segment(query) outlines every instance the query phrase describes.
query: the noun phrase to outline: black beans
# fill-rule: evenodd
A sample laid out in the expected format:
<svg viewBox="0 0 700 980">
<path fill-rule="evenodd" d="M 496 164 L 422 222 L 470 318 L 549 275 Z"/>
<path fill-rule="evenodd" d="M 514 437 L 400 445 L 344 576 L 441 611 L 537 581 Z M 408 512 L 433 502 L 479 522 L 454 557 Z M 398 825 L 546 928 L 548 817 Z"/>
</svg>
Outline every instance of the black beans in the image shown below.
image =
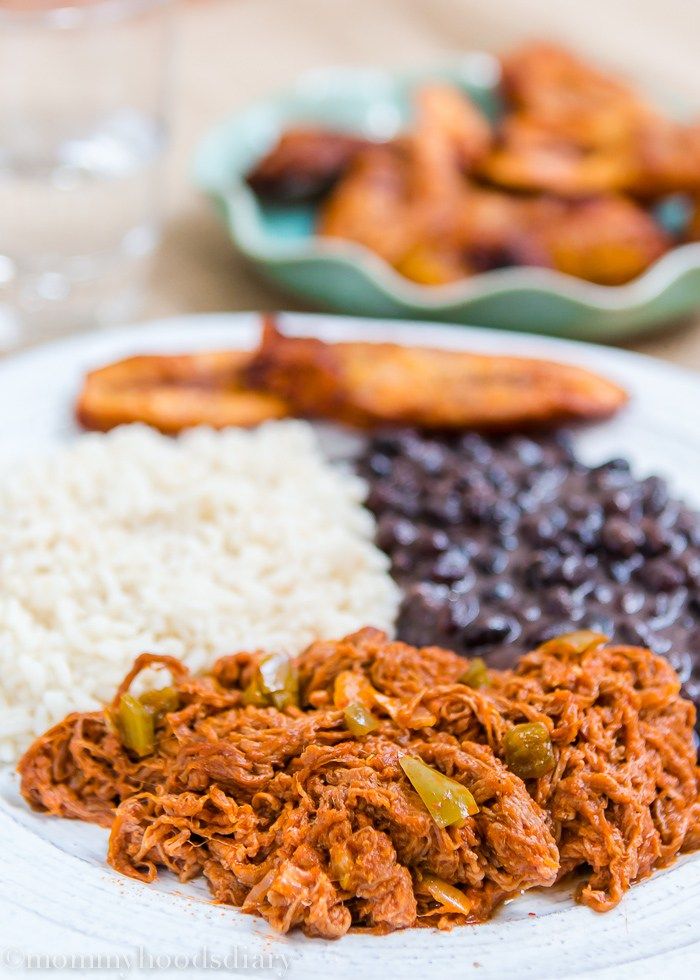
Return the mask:
<svg viewBox="0 0 700 980">
<path fill-rule="evenodd" d="M 466 594 L 453 596 L 449 602 L 449 628 L 453 631 L 464 631 L 472 624 L 477 617 L 479 612 L 479 603 L 475 596 Z"/>
<path fill-rule="evenodd" d="M 629 557 L 639 550 L 644 541 L 642 529 L 623 517 L 611 517 L 604 524 L 601 533 L 601 543 L 611 554 Z"/>
<path fill-rule="evenodd" d="M 384 476 L 391 472 L 392 463 L 389 457 L 381 452 L 378 452 L 373 454 L 368 460 L 368 468 L 375 476 Z"/>
<path fill-rule="evenodd" d="M 401 638 L 418 645 L 442 644 L 464 654 L 484 656 L 491 665 L 502 667 L 513 663 L 519 654 L 550 637 L 574 629 L 590 629 L 610 635 L 619 642 L 645 645 L 669 658 L 681 673 L 686 693 L 700 703 L 700 515 L 671 497 L 665 481 L 655 476 L 636 481 L 625 459 L 614 459 L 592 468 L 576 460 L 568 436 L 484 438 L 473 433 L 443 436 L 398 429 L 374 435 L 358 467 L 370 485 L 368 504 L 378 517 L 377 542 L 391 557 L 394 576 L 405 591 L 397 629 Z"/>
<path fill-rule="evenodd" d="M 647 562 L 640 572 L 641 580 L 651 592 L 670 591 L 682 585 L 685 580 L 683 568 L 669 560 L 661 558 L 656 558 Z"/>
<path fill-rule="evenodd" d="M 458 549 L 452 549 L 445 552 L 436 559 L 432 568 L 434 580 L 448 582 L 455 581 L 462 578 L 469 568 L 469 558 L 464 552 Z"/>
<path fill-rule="evenodd" d="M 395 548 L 414 544 L 420 535 L 419 529 L 415 523 L 404 518 L 397 518 L 387 513 L 378 522 L 376 537 L 379 547 L 388 552 Z"/>
</svg>

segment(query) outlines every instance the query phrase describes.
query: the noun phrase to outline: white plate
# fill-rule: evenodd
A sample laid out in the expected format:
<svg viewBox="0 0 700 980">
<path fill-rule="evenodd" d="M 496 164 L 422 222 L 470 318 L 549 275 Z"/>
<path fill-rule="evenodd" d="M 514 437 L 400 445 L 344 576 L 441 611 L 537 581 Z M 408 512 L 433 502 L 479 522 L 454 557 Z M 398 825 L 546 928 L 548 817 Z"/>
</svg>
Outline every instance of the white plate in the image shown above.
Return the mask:
<svg viewBox="0 0 700 980">
<path fill-rule="evenodd" d="M 378 977 L 424 980 L 471 976 L 482 978 L 556 978 L 585 975 L 631 977 L 663 971 L 675 977 L 696 974 L 700 959 L 700 856 L 690 856 L 631 890 L 616 910 L 601 916 L 571 902 L 567 888 L 528 894 L 503 908 L 490 924 L 443 933 L 419 929 L 384 936 L 350 935 L 335 943 L 274 935 L 263 921 L 226 907 L 212 905 L 202 883 L 184 886 L 164 874 L 155 885 L 144 885 L 115 874 L 105 865 L 106 833 L 98 828 L 31 814 L 18 797 L 14 777 L 6 773 L 0 785 L 0 975 L 12 969 L 42 966 L 79 975 L 97 964 L 128 975 L 149 975 L 168 966 L 189 976 L 208 976 L 217 967 L 233 975 L 298 977 L 303 980 Z M 588 429 L 577 437 L 581 456 L 594 463 L 612 455 L 630 456 L 639 475 L 657 472 L 667 476 L 675 489 L 700 506 L 700 379 L 695 375 L 634 354 L 569 342 L 480 330 L 301 315 L 286 317 L 287 327 L 332 338 L 391 339 L 408 342 L 546 356 L 590 366 L 623 383 L 633 394 L 632 404 L 614 421 Z M 257 317 L 233 314 L 184 317 L 120 330 L 73 338 L 0 362 L 0 453 L 17 455 L 74 435 L 71 406 L 85 370 L 136 351 L 160 352 L 253 344 L 256 336 Z"/>
</svg>

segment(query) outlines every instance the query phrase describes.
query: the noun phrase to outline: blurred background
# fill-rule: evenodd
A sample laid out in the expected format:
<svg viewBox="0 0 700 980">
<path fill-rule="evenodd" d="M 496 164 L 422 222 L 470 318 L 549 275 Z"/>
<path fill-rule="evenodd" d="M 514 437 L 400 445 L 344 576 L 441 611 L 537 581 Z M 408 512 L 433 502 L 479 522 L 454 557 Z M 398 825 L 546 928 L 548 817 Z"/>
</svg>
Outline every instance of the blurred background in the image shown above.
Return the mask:
<svg viewBox="0 0 700 980">
<path fill-rule="evenodd" d="M 521 39 L 541 36 L 565 42 L 601 64 L 613 66 L 647 89 L 678 93 L 690 102 L 700 102 L 700 61 L 697 54 L 700 30 L 696 0 L 587 0 L 583 5 L 572 0 L 501 0 L 488 4 L 473 0 L 294 0 L 185 0 L 171 4 L 176 20 L 172 51 L 161 51 L 160 28 L 148 36 L 144 53 L 126 57 L 125 73 L 137 75 L 143 60 L 164 77 L 140 78 L 141 97 L 155 117 L 155 131 L 144 138 L 157 140 L 160 114 L 168 114 L 170 132 L 154 187 L 162 202 L 162 240 L 155 250 L 138 306 L 138 317 L 149 318 L 194 311 L 272 308 L 304 309 L 303 304 L 275 291 L 240 262 L 209 203 L 191 184 L 192 150 L 210 126 L 248 102 L 282 88 L 307 69 L 326 65 L 429 66 L 473 48 L 501 51 Z M 700 369 L 700 316 L 632 346 Z M 52 51 L 40 53 L 35 43 L 23 62 L 23 71 L 41 86 L 52 86 Z M 77 90 L 91 86 L 91 68 L 75 62 Z M 55 209 L 50 218 L 61 229 L 71 228 L 72 216 Z M 149 252 L 148 234 L 135 235 L 135 251 Z M 124 203 L 104 201 L 101 221 L 109 221 L 110 205 L 122 212 Z M 88 325 L 78 319 L 60 327 L 62 333 Z M 17 208 L 18 194 L 13 191 L 2 209 Z M 8 45 L 10 28 L 2 26 L 2 44 Z M 121 57 L 103 49 L 97 60 Z M 0 12 L 18 3 L 0 3 Z"/>
</svg>

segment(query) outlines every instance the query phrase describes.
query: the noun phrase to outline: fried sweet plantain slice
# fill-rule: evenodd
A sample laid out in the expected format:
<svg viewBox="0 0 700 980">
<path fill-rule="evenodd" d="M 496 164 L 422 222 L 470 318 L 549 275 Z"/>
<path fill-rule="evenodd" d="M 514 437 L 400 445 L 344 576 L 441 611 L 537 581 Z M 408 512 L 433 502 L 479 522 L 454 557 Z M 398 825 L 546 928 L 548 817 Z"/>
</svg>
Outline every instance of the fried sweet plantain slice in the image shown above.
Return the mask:
<svg viewBox="0 0 700 980">
<path fill-rule="evenodd" d="M 693 192 L 700 188 L 700 127 L 667 120 L 623 82 L 591 67 L 566 50 L 551 44 L 536 43 L 527 45 L 502 60 L 504 92 L 511 108 L 500 128 L 495 148 L 479 164 L 480 175 L 501 186 L 524 191 L 543 191 L 570 197 L 622 191 L 643 197 L 655 197 L 674 192 Z"/>
<path fill-rule="evenodd" d="M 416 124 L 404 140 L 406 166 L 407 206 L 413 216 L 408 226 L 412 236 L 396 268 L 404 277 L 426 285 L 436 285 L 453 282 L 479 271 L 482 263 L 497 264 L 506 253 L 503 238 L 511 235 L 512 213 L 519 205 L 493 206 L 495 194 L 477 190 L 467 176 L 476 163 L 488 152 L 493 138 L 490 123 L 462 92 L 452 86 L 436 84 L 423 87 L 416 92 Z"/>
<path fill-rule="evenodd" d="M 409 347 L 386 343 L 347 343 L 329 344 L 316 339 L 283 336 L 277 329 L 273 317 L 265 320 L 262 343 L 248 373 L 253 383 L 278 394 L 297 414 L 367 427 L 379 424 L 398 424 L 434 428 L 472 428 L 496 430 L 604 418 L 618 410 L 627 401 L 627 394 L 617 385 L 576 366 L 531 359 Z"/>
<path fill-rule="evenodd" d="M 466 94 L 452 85 L 435 83 L 425 85 L 417 90 L 415 97 L 416 123 L 415 127 L 419 138 L 433 134 L 440 137 L 451 152 L 453 159 L 452 166 L 466 173 L 488 152 L 493 141 L 493 134 L 490 122 Z"/>
<path fill-rule="evenodd" d="M 591 66 L 564 47 L 551 43 L 535 41 L 528 43 L 501 59 L 503 91 L 511 106 L 518 110 L 523 110 L 543 128 L 575 143 L 589 147 L 614 145 L 626 140 L 637 128 L 640 121 L 652 114 L 652 110 L 628 84 Z"/>
<path fill-rule="evenodd" d="M 541 121 L 524 113 L 516 113 L 503 121 L 497 143 L 493 150 L 480 161 L 478 167 L 479 175 L 491 183 L 517 191 L 544 192 L 570 198 L 621 190 L 633 184 L 637 178 L 637 164 L 627 144 L 607 146 L 588 145 L 580 139 L 574 140 L 542 125 Z"/>
<path fill-rule="evenodd" d="M 476 187 L 464 191 L 453 210 L 453 227 L 450 233 L 416 242 L 396 268 L 410 279 L 428 284 L 451 282 L 468 275 L 511 266 L 549 267 L 592 282 L 607 285 L 623 284 L 641 274 L 673 244 L 671 238 L 641 206 L 630 199 L 612 195 L 569 201 L 543 196 L 522 198 Z"/>
<path fill-rule="evenodd" d="M 281 134 L 278 141 L 247 175 L 247 183 L 261 197 L 268 200 L 282 202 L 299 202 L 316 199 L 328 191 L 344 172 L 359 151 L 367 145 L 368 141 L 362 137 L 309 127 L 297 127 Z"/>
<path fill-rule="evenodd" d="M 453 282 L 465 277 L 495 269 L 520 265 L 551 266 L 551 258 L 542 238 L 541 230 L 549 223 L 560 218 L 567 205 L 552 198 L 518 198 L 495 190 L 466 186 L 452 201 L 449 227 L 443 227 L 443 234 L 435 234 L 435 226 L 426 226 L 396 269 L 409 279 L 428 285 Z"/>
<path fill-rule="evenodd" d="M 459 210 L 467 185 L 465 174 L 489 149 L 492 137 L 490 125 L 484 116 L 460 91 L 449 85 L 435 84 L 420 87 L 415 93 L 416 121 L 410 132 L 389 144 L 367 148 L 359 154 L 322 208 L 318 228 L 320 234 L 354 241 L 372 250 L 409 278 L 431 284 L 453 281 L 469 274 L 470 268 L 460 253 L 457 239 Z"/>
<path fill-rule="evenodd" d="M 215 428 L 230 426 L 248 427 L 289 415 L 287 407 L 276 395 L 252 390 L 246 386 L 244 378 L 252 355 L 242 350 L 166 356 L 134 356 L 88 373 L 76 405 L 76 417 L 84 428 L 105 431 L 123 423 L 144 422 L 170 435 L 189 427 L 205 424 Z"/>
<path fill-rule="evenodd" d="M 366 148 L 358 154 L 344 177 L 332 192 L 320 211 L 317 230 L 320 235 L 348 240 L 363 245 L 393 265 L 399 262 L 415 237 L 414 216 L 407 202 L 407 178 L 405 161 L 400 146 L 386 144 Z"/>
<path fill-rule="evenodd" d="M 691 208 L 688 225 L 684 234 L 684 241 L 689 242 L 695 242 L 700 241 L 700 196 L 689 203 Z"/>
<path fill-rule="evenodd" d="M 696 194 L 700 192 L 700 123 L 683 124 L 661 119 L 654 119 L 640 127 L 635 148 L 635 175 L 630 185 L 630 191 L 638 196 L 651 198 L 674 193 L 685 193 Z"/>
<path fill-rule="evenodd" d="M 443 285 L 461 280 L 473 273 L 466 256 L 462 254 L 448 242 L 441 243 L 434 241 L 417 239 L 396 264 L 396 269 L 401 275 L 415 283 L 430 286 Z"/>
<path fill-rule="evenodd" d="M 623 197 L 610 196 L 577 203 L 569 207 L 556 219 L 540 227 L 539 240 L 546 258 L 545 264 L 570 275 L 604 285 L 618 285 L 629 281 L 642 273 L 673 244 L 670 237 L 647 212 L 634 202 Z"/>
<path fill-rule="evenodd" d="M 478 174 L 490 183 L 517 191 L 544 192 L 570 198 L 613 192 L 625 192 L 643 198 L 652 198 L 672 193 L 694 192 L 700 189 L 700 125 L 685 125 L 651 117 L 641 120 L 626 137 L 604 145 L 587 143 L 584 137 L 571 138 L 543 125 L 537 118 L 523 113 L 517 113 L 504 121 L 495 148 L 478 163 Z"/>
</svg>

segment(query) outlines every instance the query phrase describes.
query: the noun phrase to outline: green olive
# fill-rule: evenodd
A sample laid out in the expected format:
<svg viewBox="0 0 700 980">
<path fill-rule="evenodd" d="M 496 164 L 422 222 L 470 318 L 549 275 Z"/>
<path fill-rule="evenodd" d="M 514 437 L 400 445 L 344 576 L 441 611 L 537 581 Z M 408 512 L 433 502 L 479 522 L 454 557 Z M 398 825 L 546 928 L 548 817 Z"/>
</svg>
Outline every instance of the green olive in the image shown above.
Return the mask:
<svg viewBox="0 0 700 980">
<path fill-rule="evenodd" d="M 539 722 L 516 724 L 504 737 L 503 748 L 506 764 L 513 773 L 523 779 L 539 778 L 554 769 L 556 761 L 550 735 L 545 725 Z"/>
<path fill-rule="evenodd" d="M 462 784 L 428 765 L 420 759 L 406 755 L 400 759 L 400 765 L 437 825 L 442 828 L 452 825 L 462 825 L 468 817 L 477 813 L 479 808 L 471 792 Z"/>
<path fill-rule="evenodd" d="M 477 689 L 489 686 L 491 682 L 485 662 L 481 657 L 475 657 L 470 662 L 466 670 L 459 678 L 459 682 L 469 687 Z"/>
</svg>

